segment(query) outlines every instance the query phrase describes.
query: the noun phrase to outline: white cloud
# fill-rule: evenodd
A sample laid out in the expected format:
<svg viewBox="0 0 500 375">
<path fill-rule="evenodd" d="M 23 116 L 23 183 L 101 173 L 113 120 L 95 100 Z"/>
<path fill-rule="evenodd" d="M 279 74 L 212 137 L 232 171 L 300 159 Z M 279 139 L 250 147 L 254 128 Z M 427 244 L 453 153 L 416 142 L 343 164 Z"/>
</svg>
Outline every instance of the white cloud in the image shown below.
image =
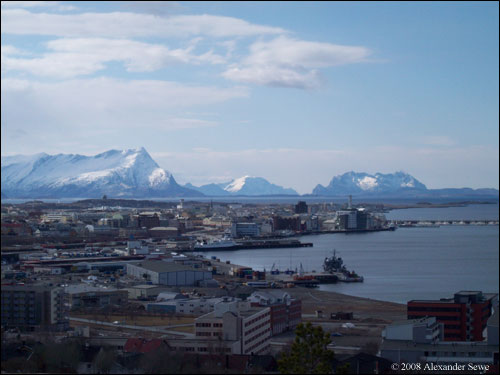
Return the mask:
<svg viewBox="0 0 500 375">
<path fill-rule="evenodd" d="M 188 108 L 201 108 L 248 96 L 247 89 L 238 87 L 222 88 L 207 86 L 190 86 L 168 81 L 134 80 L 128 81 L 106 78 L 82 79 L 51 83 L 36 82 L 14 79 L 3 79 L 1 88 L 2 151 L 13 151 L 11 141 L 18 129 L 28 133 L 20 146 L 16 141 L 16 148 L 32 149 L 39 148 L 56 148 L 59 143 L 81 138 L 82 143 L 93 142 L 110 144 L 118 137 L 135 141 L 146 138 L 161 136 L 173 130 L 217 126 L 218 122 L 190 116 L 183 116 L 182 110 Z"/>
<path fill-rule="evenodd" d="M 33 13 L 23 9 L 3 9 L 1 16 L 1 34 L 34 35 L 45 35 L 69 37 L 89 37 L 122 38 L 155 36 L 164 38 L 173 37 L 188 37 L 196 35 L 205 35 L 215 37 L 250 36 L 269 34 L 279 34 L 287 32 L 281 28 L 253 24 L 238 18 L 208 15 L 181 15 L 166 17 L 161 17 L 149 14 L 142 14 L 127 12 L 93 13 L 69 14 Z"/>
<path fill-rule="evenodd" d="M 21 55 L 25 55 L 28 53 L 25 51 L 23 51 L 11 45 L 2 45 L 1 48 L 1 53 L 2 57 L 4 56 Z"/>
<path fill-rule="evenodd" d="M 423 138 L 423 143 L 427 145 L 438 146 L 452 146 L 456 144 L 455 140 L 448 136 L 429 136 Z"/>
<path fill-rule="evenodd" d="M 123 1 L 120 5 L 126 8 L 130 9 L 134 12 L 148 13 L 153 14 L 163 15 L 177 11 L 183 10 L 184 8 L 179 2 L 173 1 L 146 1 Z"/>
<path fill-rule="evenodd" d="M 303 69 L 282 67 L 274 65 L 258 65 L 254 66 L 241 68 L 234 66 L 231 67 L 223 73 L 224 77 L 230 80 L 238 82 L 254 84 L 265 86 L 307 89 L 314 89 L 321 86 L 321 76 L 317 70 L 306 71 Z"/>
<path fill-rule="evenodd" d="M 56 10 L 65 11 L 74 10 L 78 8 L 70 5 L 64 4 L 58 1 L 2 1 L 1 4 L 2 8 L 29 8 L 46 7 L 55 8 Z"/>
<path fill-rule="evenodd" d="M 304 88 L 314 88 L 321 85 L 321 78 L 317 69 L 366 61 L 371 52 L 366 47 L 337 45 L 333 44 L 298 40 L 285 36 L 281 36 L 269 41 L 257 41 L 250 46 L 250 54 L 239 63 L 232 66 L 223 73 L 224 77 L 234 81 L 263 85 L 274 86 Z"/>
<path fill-rule="evenodd" d="M 217 64 L 225 62 L 224 58 L 210 51 L 200 55 L 191 54 L 196 45 L 192 43 L 186 49 L 171 49 L 159 44 L 152 44 L 122 39 L 117 40 L 98 38 L 65 38 L 47 42 L 48 50 L 55 51 L 36 58 L 16 58 L 10 57 L 15 51 L 8 49 L 5 54 L 2 46 L 2 71 L 16 70 L 25 71 L 35 75 L 62 78 L 70 78 L 81 75 L 85 75 L 94 73 L 105 68 L 105 63 L 113 61 L 122 61 L 128 71 L 133 72 L 155 71 L 167 65 L 178 63 L 208 63 Z"/>
</svg>

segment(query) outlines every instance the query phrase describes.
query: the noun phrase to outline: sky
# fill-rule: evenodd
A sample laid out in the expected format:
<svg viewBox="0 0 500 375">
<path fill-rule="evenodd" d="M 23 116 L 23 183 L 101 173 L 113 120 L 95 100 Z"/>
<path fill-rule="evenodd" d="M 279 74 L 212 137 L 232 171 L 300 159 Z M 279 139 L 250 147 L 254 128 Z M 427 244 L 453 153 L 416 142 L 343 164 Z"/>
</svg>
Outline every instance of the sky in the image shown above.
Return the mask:
<svg viewBox="0 0 500 375">
<path fill-rule="evenodd" d="M 310 193 L 317 184 L 327 185 L 332 177 L 346 172 L 387 173 L 406 171 L 430 188 L 499 188 L 499 2 L 111 2 L 1 1 L 1 155 L 70 153 L 93 155 L 112 149 L 145 148 L 160 166 L 171 172 L 179 183 L 205 184 L 226 182 L 245 175 L 264 177 L 272 183 L 293 188 L 301 194 Z"/>
</svg>

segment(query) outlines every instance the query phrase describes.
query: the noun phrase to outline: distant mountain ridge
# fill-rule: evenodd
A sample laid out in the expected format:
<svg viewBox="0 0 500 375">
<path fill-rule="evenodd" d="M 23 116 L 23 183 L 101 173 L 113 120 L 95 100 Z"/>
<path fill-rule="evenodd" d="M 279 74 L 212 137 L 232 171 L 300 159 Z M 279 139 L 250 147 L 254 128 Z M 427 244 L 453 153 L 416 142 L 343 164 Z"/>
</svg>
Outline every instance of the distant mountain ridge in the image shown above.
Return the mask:
<svg viewBox="0 0 500 375">
<path fill-rule="evenodd" d="M 367 173 L 350 171 L 338 176 L 334 176 L 330 182 L 326 187 L 319 183 L 313 190 L 312 195 L 319 196 L 335 196 L 344 197 L 348 195 L 363 197 L 400 198 L 433 198 L 479 197 L 496 197 L 498 200 L 498 189 L 492 189 L 451 188 L 441 189 L 428 189 L 425 185 L 409 174 L 401 171 L 389 174 L 376 173 L 372 175 Z"/>
<path fill-rule="evenodd" d="M 199 187 L 194 186 L 191 184 L 186 184 L 185 187 L 197 190 L 208 196 L 232 196 L 236 195 L 251 196 L 278 195 L 299 195 L 294 189 L 288 188 L 273 184 L 261 177 L 242 176 L 243 177 L 224 183 L 215 184 L 215 183 L 203 185 Z"/>
<path fill-rule="evenodd" d="M 105 194 L 110 198 L 143 198 L 198 197 L 209 196 L 218 197 L 245 196 L 300 196 L 295 190 L 276 185 L 261 177 L 244 176 L 225 183 L 212 183 L 197 187 L 189 183 L 184 186 L 178 184 L 171 173 L 159 167 L 144 148 L 138 149 L 112 150 L 93 156 L 70 154 L 49 155 L 45 153 L 1 157 L 1 199 L 30 198 L 100 198 Z M 463 197 L 493 199 L 498 200 L 498 189 L 472 189 L 468 188 L 428 189 L 425 185 L 409 174 L 401 171 L 387 174 L 378 173 L 372 174 L 351 171 L 334 177 L 327 186 L 318 184 L 308 196 L 343 197 L 350 195 L 360 197 L 379 198 L 454 198 Z"/>
<path fill-rule="evenodd" d="M 2 193 L 11 198 L 58 198 L 69 197 L 74 198 L 83 197 L 87 198 L 100 197 L 104 194 L 114 197 L 144 197 L 203 196 L 200 192 L 188 189 L 177 184 L 171 173 L 159 167 L 144 148 L 138 149 L 112 150 L 93 156 L 86 156 L 75 154 L 66 154 L 50 155 L 43 153 L 28 156 L 24 155 L 1 157 L 1 183 Z"/>
</svg>

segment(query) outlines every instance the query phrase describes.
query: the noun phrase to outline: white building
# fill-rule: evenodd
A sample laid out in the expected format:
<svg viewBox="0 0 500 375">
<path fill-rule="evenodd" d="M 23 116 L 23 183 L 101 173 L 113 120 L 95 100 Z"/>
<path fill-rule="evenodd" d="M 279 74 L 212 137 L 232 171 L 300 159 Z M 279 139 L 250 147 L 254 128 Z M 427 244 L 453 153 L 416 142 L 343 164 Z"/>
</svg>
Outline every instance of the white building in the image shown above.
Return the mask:
<svg viewBox="0 0 500 375">
<path fill-rule="evenodd" d="M 382 337 L 387 340 L 405 340 L 412 341 L 416 343 L 429 343 L 433 344 L 443 340 L 443 324 L 437 322 L 435 317 L 427 317 L 419 319 L 397 321 L 390 325 L 388 325 L 382 333 Z"/>
<path fill-rule="evenodd" d="M 498 314 L 494 313 L 489 319 L 487 325 L 487 339 L 483 341 L 440 341 L 436 339 L 435 329 L 436 325 L 435 318 L 426 318 L 406 321 L 390 325 L 384 331 L 384 340 L 381 346 L 380 356 L 397 363 L 405 362 L 409 363 L 459 364 L 467 366 L 471 363 L 476 365 L 483 364 L 494 364 L 498 359 L 499 348 L 498 333 Z M 440 326 L 439 331 L 443 331 Z"/>
<path fill-rule="evenodd" d="M 195 320 L 195 332 L 198 339 L 204 338 L 208 341 L 222 342 L 223 346 L 230 349 L 232 354 L 264 354 L 268 352 L 270 345 L 269 341 L 271 334 L 270 307 L 252 307 L 248 301 L 243 302 L 226 298 L 224 300 L 216 304 L 213 312 L 201 316 Z"/>
</svg>

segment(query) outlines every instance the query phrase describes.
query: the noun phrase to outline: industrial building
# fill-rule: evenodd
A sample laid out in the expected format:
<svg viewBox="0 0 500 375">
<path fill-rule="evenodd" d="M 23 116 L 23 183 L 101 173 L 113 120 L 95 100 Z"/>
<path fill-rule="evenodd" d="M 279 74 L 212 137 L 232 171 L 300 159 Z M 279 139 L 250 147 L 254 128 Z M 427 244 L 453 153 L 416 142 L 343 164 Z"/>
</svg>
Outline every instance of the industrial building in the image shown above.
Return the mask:
<svg viewBox="0 0 500 375">
<path fill-rule="evenodd" d="M 147 284 L 140 284 L 142 285 L 137 285 L 126 288 L 128 292 L 128 299 L 150 300 L 155 299 L 163 292 L 169 290 L 167 287 L 157 285 Z"/>
<path fill-rule="evenodd" d="M 498 294 L 484 294 L 479 291 L 461 291 L 454 294 L 454 298 L 445 298 L 438 300 L 412 300 L 407 303 L 407 315 L 408 319 L 417 319 L 428 316 L 436 317 L 437 321 L 444 324 L 444 341 L 484 341 L 483 332 L 486 327 L 487 322 L 492 313 L 493 302 L 497 299 Z"/>
<path fill-rule="evenodd" d="M 190 298 L 184 294 L 181 299 L 176 297 L 168 300 L 164 300 L 161 302 L 151 303 L 147 305 L 146 310 L 152 312 L 174 313 L 192 315 L 205 314 L 214 311 L 216 304 L 223 301 L 224 297 L 204 298 Z"/>
<path fill-rule="evenodd" d="M 231 231 L 231 235 L 233 238 L 246 237 L 256 237 L 260 235 L 260 228 L 258 224 L 256 223 L 251 223 L 245 222 L 247 223 L 232 223 Z"/>
<path fill-rule="evenodd" d="M 69 327 L 67 316 L 66 317 L 64 294 L 62 288 L 50 285 L 2 285 L 1 296 L 1 324 L 3 328 L 17 328 L 23 331 L 33 331 L 37 330 L 60 331 L 65 330 Z"/>
<path fill-rule="evenodd" d="M 120 306 L 128 301 L 128 294 L 127 290 L 119 290 L 114 288 L 100 287 L 84 284 L 76 284 L 74 285 L 70 285 L 65 288 L 65 292 L 68 296 L 68 301 L 69 305 L 72 310 L 78 309 L 101 308 L 110 305 Z"/>
<path fill-rule="evenodd" d="M 153 284 L 157 284 L 171 286 L 193 286 L 197 285 L 199 281 L 212 279 L 212 273 L 209 271 L 201 269 L 196 269 L 189 266 L 176 264 L 172 262 L 148 260 L 132 264 L 131 263 L 127 264 L 127 274 L 135 277 L 138 279 L 149 281 Z"/>
</svg>

